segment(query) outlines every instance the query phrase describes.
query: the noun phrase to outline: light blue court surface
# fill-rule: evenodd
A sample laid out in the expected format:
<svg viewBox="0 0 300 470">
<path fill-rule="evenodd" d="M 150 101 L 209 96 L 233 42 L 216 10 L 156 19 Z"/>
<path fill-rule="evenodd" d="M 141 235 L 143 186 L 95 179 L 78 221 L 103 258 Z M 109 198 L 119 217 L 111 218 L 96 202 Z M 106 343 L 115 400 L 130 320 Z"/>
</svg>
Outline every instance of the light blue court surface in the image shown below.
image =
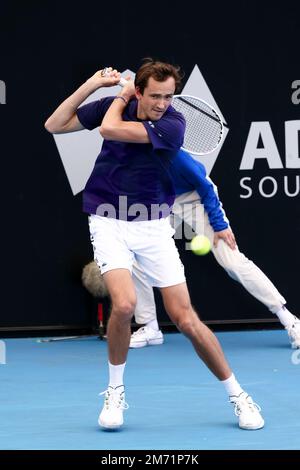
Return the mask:
<svg viewBox="0 0 300 470">
<path fill-rule="evenodd" d="M 262 408 L 266 424 L 264 429 L 257 431 L 245 431 L 238 428 L 232 405 L 228 403 L 223 387 L 197 357 L 188 340 L 180 334 L 167 334 L 165 344 L 136 350 L 130 350 L 126 370 L 126 400 L 131 407 L 125 412 L 125 425 L 121 431 L 103 431 L 98 428 L 97 419 L 104 397 L 98 397 L 98 393 L 105 390 L 107 384 L 106 343 L 94 337 L 62 342 L 38 343 L 36 339 L 6 339 L 7 364 L 0 366 L 1 385 L 0 392 L 0 449 L 149 449 L 168 450 L 183 449 L 187 450 L 216 449 L 300 449 L 300 353 L 293 356 L 284 330 L 275 331 L 223 332 L 217 335 L 240 383 Z"/>
</svg>

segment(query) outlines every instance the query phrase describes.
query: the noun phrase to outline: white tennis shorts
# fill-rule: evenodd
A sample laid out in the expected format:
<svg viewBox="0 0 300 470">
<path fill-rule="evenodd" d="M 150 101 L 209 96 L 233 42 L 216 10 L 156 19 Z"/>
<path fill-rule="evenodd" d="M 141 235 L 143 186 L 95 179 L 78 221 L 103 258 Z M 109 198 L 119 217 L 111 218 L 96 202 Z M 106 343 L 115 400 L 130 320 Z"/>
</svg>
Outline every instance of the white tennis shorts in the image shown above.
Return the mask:
<svg viewBox="0 0 300 470">
<path fill-rule="evenodd" d="M 131 273 L 135 258 L 143 269 L 152 286 L 161 287 L 167 287 L 179 284 L 185 282 L 184 267 L 180 259 L 178 251 L 173 238 L 174 230 L 171 226 L 168 218 L 159 219 L 147 221 L 126 221 L 94 215 L 89 215 L 89 225 L 91 240 L 94 251 L 94 258 L 103 274 L 111 270 L 121 268 L 128 269 Z"/>
</svg>

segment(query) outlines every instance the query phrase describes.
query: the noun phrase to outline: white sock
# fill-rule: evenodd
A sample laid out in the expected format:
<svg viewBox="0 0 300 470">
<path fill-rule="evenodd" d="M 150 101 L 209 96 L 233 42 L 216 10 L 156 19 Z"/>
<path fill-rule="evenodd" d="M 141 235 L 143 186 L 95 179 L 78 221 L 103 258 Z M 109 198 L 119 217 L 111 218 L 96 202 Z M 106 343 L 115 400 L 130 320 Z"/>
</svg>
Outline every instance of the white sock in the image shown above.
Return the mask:
<svg viewBox="0 0 300 470">
<path fill-rule="evenodd" d="M 118 365 L 115 365 L 111 364 L 108 360 L 109 368 L 109 386 L 115 388 L 121 385 L 123 385 L 123 376 L 126 363 Z"/>
<path fill-rule="evenodd" d="M 243 391 L 243 390 L 240 385 L 237 381 L 233 373 L 232 374 L 228 379 L 221 381 L 221 382 L 224 386 L 229 396 L 239 396 Z"/>
<path fill-rule="evenodd" d="M 157 319 L 153 319 L 155 320 L 152 320 L 146 324 L 146 326 L 151 328 L 152 329 L 156 331 L 159 331 L 159 327 Z"/>
<path fill-rule="evenodd" d="M 282 308 L 276 312 L 276 314 L 284 327 L 292 327 L 296 320 L 295 316 L 290 313 L 288 309 L 287 310 L 285 306 L 282 306 Z"/>
</svg>

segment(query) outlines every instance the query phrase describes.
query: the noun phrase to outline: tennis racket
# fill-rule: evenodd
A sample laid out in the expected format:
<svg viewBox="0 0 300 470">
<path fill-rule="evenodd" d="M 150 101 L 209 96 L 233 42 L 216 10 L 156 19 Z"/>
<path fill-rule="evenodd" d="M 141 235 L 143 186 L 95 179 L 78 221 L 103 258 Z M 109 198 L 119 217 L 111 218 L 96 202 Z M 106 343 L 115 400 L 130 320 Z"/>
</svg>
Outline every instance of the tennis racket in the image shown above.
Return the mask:
<svg viewBox="0 0 300 470">
<path fill-rule="evenodd" d="M 172 100 L 172 107 L 184 116 L 186 123 L 186 128 L 182 148 L 195 155 L 203 155 L 210 154 L 218 148 L 222 141 L 224 134 L 224 126 L 218 113 L 208 103 L 201 99 L 190 95 L 175 95 Z M 127 81 L 123 78 L 121 78 L 118 84 L 123 87 Z M 109 73 L 106 67 L 103 71 L 104 75 Z"/>
<path fill-rule="evenodd" d="M 224 134 L 224 126 L 218 113 L 208 103 L 201 99 L 190 95 L 174 95 L 172 102 L 172 107 L 182 114 L 186 121 L 186 128 L 184 138 L 183 148 L 190 153 L 197 155 L 205 155 L 211 153 L 218 148 L 222 141 Z"/>
</svg>

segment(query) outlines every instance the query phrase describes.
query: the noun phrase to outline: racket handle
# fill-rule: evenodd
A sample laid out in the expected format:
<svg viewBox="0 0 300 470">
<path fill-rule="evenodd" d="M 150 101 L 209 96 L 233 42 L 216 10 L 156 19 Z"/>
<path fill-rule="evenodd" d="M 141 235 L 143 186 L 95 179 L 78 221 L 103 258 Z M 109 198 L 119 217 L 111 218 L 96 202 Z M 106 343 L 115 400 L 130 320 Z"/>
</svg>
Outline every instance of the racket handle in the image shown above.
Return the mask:
<svg viewBox="0 0 300 470">
<path fill-rule="evenodd" d="M 123 87 L 127 82 L 127 80 L 122 77 L 121 77 L 120 81 L 118 83 L 119 86 Z M 105 67 L 103 70 L 103 72 L 102 72 L 104 76 L 106 76 L 110 73 L 106 70 L 109 68 Z"/>
<path fill-rule="evenodd" d="M 127 82 L 127 80 L 122 77 L 118 83 L 118 86 L 119 84 L 122 88 Z"/>
</svg>

